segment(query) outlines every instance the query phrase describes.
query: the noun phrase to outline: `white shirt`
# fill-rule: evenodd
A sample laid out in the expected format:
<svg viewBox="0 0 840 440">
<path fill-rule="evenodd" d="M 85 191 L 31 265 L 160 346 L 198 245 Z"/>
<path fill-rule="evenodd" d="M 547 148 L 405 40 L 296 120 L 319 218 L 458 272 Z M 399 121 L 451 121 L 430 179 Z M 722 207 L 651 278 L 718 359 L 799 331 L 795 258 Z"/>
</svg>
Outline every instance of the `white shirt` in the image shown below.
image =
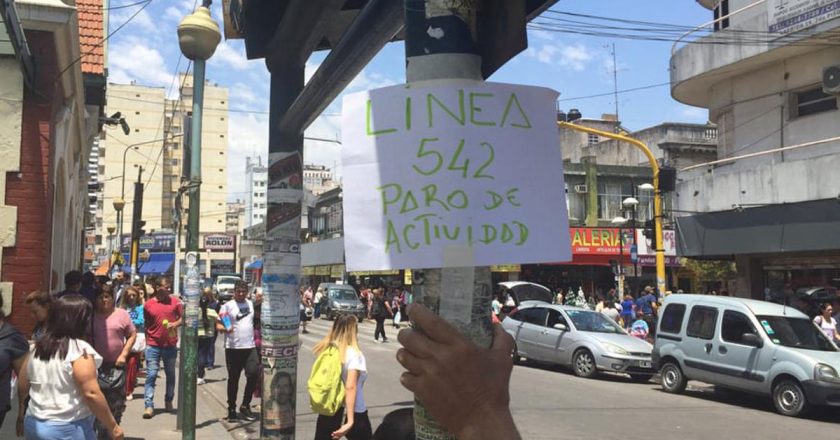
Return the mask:
<svg viewBox="0 0 840 440">
<path fill-rule="evenodd" d="M 239 303 L 235 300 L 230 300 L 223 305 L 220 309 L 219 314 L 227 313 L 230 318 L 233 331 L 229 333 L 225 333 L 225 348 L 230 349 L 242 349 L 255 348 L 253 319 L 254 317 L 254 308 L 251 300 L 246 300 L 242 303 Z M 236 317 L 245 314 L 239 319 Z M 219 322 L 222 322 L 220 317 Z"/>
<path fill-rule="evenodd" d="M 346 385 L 348 370 L 358 370 L 359 372 L 356 390 L 356 398 L 354 408 L 354 413 L 361 413 L 366 411 L 366 405 L 364 400 L 363 389 L 367 376 L 365 356 L 359 351 L 351 347 L 347 347 L 345 355 L 345 361 L 342 365 L 342 380 Z"/>
<path fill-rule="evenodd" d="M 72 363 L 85 355 L 92 355 L 97 369 L 102 363 L 102 358 L 87 342 L 77 339 L 69 339 L 67 356 L 63 359 L 59 359 L 57 354 L 48 361 L 42 361 L 34 356 L 34 346 L 30 352 L 30 359 L 28 363 L 27 373 L 30 384 L 30 402 L 28 407 L 27 414 L 37 419 L 64 422 L 73 422 L 87 418 L 93 415 L 91 411 L 85 402 L 74 378 Z"/>
</svg>

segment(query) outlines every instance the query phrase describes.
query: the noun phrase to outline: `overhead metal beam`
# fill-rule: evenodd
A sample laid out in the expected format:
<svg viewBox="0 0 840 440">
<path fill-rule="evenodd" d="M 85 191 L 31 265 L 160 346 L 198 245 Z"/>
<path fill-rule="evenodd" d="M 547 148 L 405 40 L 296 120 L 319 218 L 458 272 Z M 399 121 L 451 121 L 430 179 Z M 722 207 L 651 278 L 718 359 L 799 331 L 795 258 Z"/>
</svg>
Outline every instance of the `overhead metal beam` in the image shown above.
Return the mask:
<svg viewBox="0 0 840 440">
<path fill-rule="evenodd" d="M 370 0 L 356 18 L 336 46 L 326 58 L 289 109 L 283 116 L 277 127 L 272 127 L 282 137 L 299 136 L 361 71 L 392 37 L 402 29 L 404 23 L 403 0 Z"/>
<path fill-rule="evenodd" d="M 293 0 L 287 6 L 278 29 L 270 40 L 268 46 L 271 51 L 266 57 L 266 63 L 269 70 L 281 63 L 304 64 L 324 36 L 324 31 L 327 25 L 344 4 L 346 0 Z"/>
</svg>

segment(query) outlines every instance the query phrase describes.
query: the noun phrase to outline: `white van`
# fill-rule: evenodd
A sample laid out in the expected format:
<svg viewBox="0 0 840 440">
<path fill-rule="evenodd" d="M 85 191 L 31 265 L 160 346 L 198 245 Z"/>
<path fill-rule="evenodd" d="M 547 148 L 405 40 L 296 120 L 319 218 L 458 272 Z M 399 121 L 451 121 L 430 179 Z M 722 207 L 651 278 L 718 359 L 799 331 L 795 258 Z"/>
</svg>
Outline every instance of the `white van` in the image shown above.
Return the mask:
<svg viewBox="0 0 840 440">
<path fill-rule="evenodd" d="M 685 389 L 687 380 L 697 380 L 725 388 L 771 397 L 778 413 L 790 416 L 803 416 L 812 405 L 827 405 L 840 408 L 840 350 L 802 313 L 790 307 L 772 303 L 741 298 L 678 294 L 667 297 L 661 310 L 652 358 L 661 374 L 661 385 L 666 392 L 679 393 Z"/>
</svg>

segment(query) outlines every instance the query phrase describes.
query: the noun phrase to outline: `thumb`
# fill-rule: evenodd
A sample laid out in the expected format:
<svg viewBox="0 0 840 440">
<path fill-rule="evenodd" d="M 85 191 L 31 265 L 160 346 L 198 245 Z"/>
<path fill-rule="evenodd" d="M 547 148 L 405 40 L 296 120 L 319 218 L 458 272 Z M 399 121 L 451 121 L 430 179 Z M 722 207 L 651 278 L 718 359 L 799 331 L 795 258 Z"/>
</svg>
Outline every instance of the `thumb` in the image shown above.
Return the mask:
<svg viewBox="0 0 840 440">
<path fill-rule="evenodd" d="M 494 324 L 493 340 L 490 349 L 493 351 L 497 351 L 508 354 L 512 352 L 514 345 L 514 340 L 503 328 L 501 324 Z"/>
</svg>

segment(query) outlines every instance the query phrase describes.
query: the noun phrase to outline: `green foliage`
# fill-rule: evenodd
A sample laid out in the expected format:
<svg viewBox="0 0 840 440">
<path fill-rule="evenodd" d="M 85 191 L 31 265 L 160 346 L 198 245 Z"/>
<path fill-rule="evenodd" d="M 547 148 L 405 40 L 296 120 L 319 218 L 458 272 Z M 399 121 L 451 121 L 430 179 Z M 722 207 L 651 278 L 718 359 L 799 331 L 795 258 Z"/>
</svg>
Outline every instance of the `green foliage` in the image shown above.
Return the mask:
<svg viewBox="0 0 840 440">
<path fill-rule="evenodd" d="M 731 261 L 721 260 L 703 260 L 683 259 L 683 265 L 694 272 L 701 282 L 714 281 L 724 281 L 734 279 L 737 273 L 735 263 Z"/>
</svg>

